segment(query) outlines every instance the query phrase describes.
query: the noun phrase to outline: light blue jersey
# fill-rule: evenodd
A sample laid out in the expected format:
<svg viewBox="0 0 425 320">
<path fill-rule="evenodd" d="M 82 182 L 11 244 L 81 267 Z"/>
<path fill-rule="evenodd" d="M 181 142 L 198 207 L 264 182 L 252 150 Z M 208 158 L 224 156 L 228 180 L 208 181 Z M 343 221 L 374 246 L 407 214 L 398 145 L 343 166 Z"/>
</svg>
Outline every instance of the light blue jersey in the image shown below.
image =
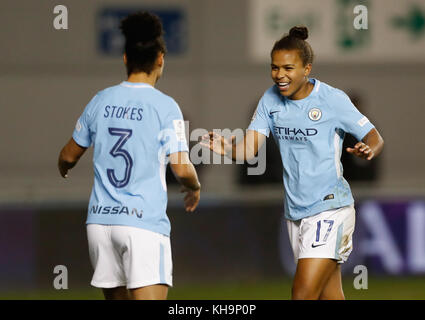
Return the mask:
<svg viewBox="0 0 425 320">
<path fill-rule="evenodd" d="M 268 136 L 271 130 L 280 151 L 283 165 L 283 178 L 285 190 L 284 206 L 286 219 L 297 220 L 317 214 L 324 211 L 349 205 L 354 202 L 349 185 L 344 178 L 342 165 L 340 161 L 343 141 L 345 133 L 350 133 L 360 141 L 374 127 L 367 118 L 358 111 L 344 92 L 315 79 L 310 79 L 314 84 L 314 88 L 308 97 L 298 100 L 291 100 L 281 95 L 276 85 L 268 89 L 260 100 L 252 121 L 248 129 L 257 131 Z"/>
<path fill-rule="evenodd" d="M 120 84 L 101 91 L 89 102 L 77 123 L 73 135 L 74 142 L 83 147 L 94 146 L 94 184 L 89 202 L 87 224 L 125 225 L 143 228 L 166 235 L 170 235 L 170 223 L 166 213 L 167 199 L 165 175 L 167 155 L 177 152 L 188 151 L 182 114 L 178 105 L 172 98 L 145 83 L 132 83 L 125 81 Z"/>
</svg>

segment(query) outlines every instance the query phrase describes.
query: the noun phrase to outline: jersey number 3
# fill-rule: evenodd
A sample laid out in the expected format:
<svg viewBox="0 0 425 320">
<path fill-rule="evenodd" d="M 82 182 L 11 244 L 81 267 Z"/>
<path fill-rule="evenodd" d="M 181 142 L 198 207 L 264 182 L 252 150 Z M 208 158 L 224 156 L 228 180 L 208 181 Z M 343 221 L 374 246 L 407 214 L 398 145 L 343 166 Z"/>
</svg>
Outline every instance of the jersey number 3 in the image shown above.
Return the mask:
<svg viewBox="0 0 425 320">
<path fill-rule="evenodd" d="M 130 155 L 126 150 L 122 149 L 124 145 L 132 135 L 132 129 L 112 128 L 108 128 L 110 134 L 114 136 L 119 136 L 119 140 L 117 142 L 113 147 L 109 153 L 114 157 L 123 157 L 126 165 L 124 178 L 122 180 L 118 180 L 115 175 L 114 169 L 107 169 L 107 175 L 109 180 L 111 184 L 117 188 L 122 188 L 126 186 L 129 182 L 132 168 L 133 164 L 133 161 Z"/>
</svg>

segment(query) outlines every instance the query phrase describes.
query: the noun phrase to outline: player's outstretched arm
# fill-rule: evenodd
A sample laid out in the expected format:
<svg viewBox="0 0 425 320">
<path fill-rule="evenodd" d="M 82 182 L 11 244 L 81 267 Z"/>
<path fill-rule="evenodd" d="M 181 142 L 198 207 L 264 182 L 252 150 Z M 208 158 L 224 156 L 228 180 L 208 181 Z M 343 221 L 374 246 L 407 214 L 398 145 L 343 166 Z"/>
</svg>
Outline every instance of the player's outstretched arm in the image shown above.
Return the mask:
<svg viewBox="0 0 425 320">
<path fill-rule="evenodd" d="M 380 154 L 383 148 L 384 142 L 383 138 L 374 127 L 362 140 L 362 142 L 358 142 L 353 148 L 346 148 L 347 152 L 351 153 L 359 157 L 367 160 L 371 160 Z"/>
<path fill-rule="evenodd" d="M 216 153 L 221 155 L 225 155 L 233 160 L 242 160 L 244 161 L 249 160 L 255 157 L 265 140 L 266 136 L 254 130 L 248 130 L 246 135 L 244 137 L 240 142 L 236 143 L 236 137 L 233 135 L 231 139 L 227 139 L 220 135 L 214 132 L 210 132 L 202 137 L 202 139 L 200 143 L 201 145 L 209 148 Z"/>
<path fill-rule="evenodd" d="M 178 152 L 170 154 L 170 165 L 173 173 L 177 180 L 182 186 L 182 192 L 187 192 L 184 200 L 186 212 L 193 212 L 196 208 L 199 202 L 200 198 L 200 192 L 201 186 L 195 169 L 188 156 L 188 152 Z"/>
<path fill-rule="evenodd" d="M 78 145 L 72 137 L 68 142 L 62 149 L 59 155 L 58 164 L 59 171 L 62 177 L 67 178 L 68 170 L 74 167 L 80 158 L 84 153 L 88 149 Z"/>
</svg>

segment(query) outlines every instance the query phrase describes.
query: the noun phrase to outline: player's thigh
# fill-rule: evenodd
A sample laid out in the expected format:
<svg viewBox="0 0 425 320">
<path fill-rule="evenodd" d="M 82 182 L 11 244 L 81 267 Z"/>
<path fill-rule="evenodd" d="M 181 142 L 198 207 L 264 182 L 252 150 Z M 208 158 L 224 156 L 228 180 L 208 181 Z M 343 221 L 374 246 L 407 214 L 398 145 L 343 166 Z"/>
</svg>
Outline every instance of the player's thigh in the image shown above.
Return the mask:
<svg viewBox="0 0 425 320">
<path fill-rule="evenodd" d="M 302 219 L 300 226 L 300 233 L 298 258 L 325 258 L 334 259 L 341 263 L 346 261 L 352 250 L 352 236 L 355 224 L 355 211 L 353 205 L 325 211 L 313 216 Z"/>
<path fill-rule="evenodd" d="M 103 293 L 105 298 L 105 300 L 127 300 L 131 297 L 129 297 L 129 293 L 126 287 L 124 286 L 120 286 L 122 287 L 110 288 L 102 288 Z"/>
<path fill-rule="evenodd" d="M 91 283 L 94 286 L 100 288 L 115 288 L 125 286 L 125 279 L 120 255 L 115 249 L 111 239 L 111 232 L 112 230 L 110 225 L 88 224 L 87 227 L 87 231 L 89 254 L 94 271 Z"/>
<path fill-rule="evenodd" d="M 335 260 L 326 258 L 302 258 L 298 260 L 297 267 L 293 283 L 292 292 L 293 299 L 318 299 L 322 291 L 331 275 L 337 267 L 337 263 Z"/>
<path fill-rule="evenodd" d="M 344 300 L 345 298 L 343 291 L 342 285 L 341 264 L 338 264 L 334 271 L 330 276 L 321 293 L 319 299 L 322 300 Z"/>
<path fill-rule="evenodd" d="M 294 260 L 295 264 L 297 263 L 299 256 L 301 245 L 301 239 L 300 232 L 301 220 L 294 221 L 288 220 L 286 221 L 288 233 L 290 245 L 293 252 Z"/>
<path fill-rule="evenodd" d="M 169 286 L 160 284 L 161 285 L 155 285 L 147 286 L 139 288 L 131 289 L 129 290 L 130 298 L 130 299 L 135 300 L 165 300 L 167 299 L 168 291 L 168 287 Z"/>
<path fill-rule="evenodd" d="M 124 272 L 125 273 L 127 289 L 135 289 L 150 286 L 164 284 L 162 285 L 172 286 L 172 265 L 171 246 L 169 237 L 152 231 L 140 228 L 125 226 L 114 226 L 112 234 L 112 242 L 114 243 L 115 249 L 121 253 Z"/>
</svg>

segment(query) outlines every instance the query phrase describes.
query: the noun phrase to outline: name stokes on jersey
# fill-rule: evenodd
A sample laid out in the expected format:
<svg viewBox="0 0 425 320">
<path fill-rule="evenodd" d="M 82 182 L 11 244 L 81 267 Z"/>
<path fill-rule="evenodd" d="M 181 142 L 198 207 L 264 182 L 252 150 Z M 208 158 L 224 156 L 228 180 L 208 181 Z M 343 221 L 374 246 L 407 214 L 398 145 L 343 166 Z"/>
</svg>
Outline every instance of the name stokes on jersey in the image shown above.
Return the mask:
<svg viewBox="0 0 425 320">
<path fill-rule="evenodd" d="M 127 119 L 132 120 L 141 121 L 143 117 L 142 112 L 143 114 L 143 108 L 133 107 L 129 107 L 113 106 L 107 105 L 104 109 L 104 117 L 107 118 Z"/>
<path fill-rule="evenodd" d="M 130 209 L 126 206 L 107 206 L 93 205 L 90 209 L 89 213 L 92 214 L 122 214 L 133 215 L 137 216 L 137 218 L 141 219 L 143 215 L 143 211 L 141 208 L 139 212 L 139 210 L 135 208 Z"/>
</svg>

